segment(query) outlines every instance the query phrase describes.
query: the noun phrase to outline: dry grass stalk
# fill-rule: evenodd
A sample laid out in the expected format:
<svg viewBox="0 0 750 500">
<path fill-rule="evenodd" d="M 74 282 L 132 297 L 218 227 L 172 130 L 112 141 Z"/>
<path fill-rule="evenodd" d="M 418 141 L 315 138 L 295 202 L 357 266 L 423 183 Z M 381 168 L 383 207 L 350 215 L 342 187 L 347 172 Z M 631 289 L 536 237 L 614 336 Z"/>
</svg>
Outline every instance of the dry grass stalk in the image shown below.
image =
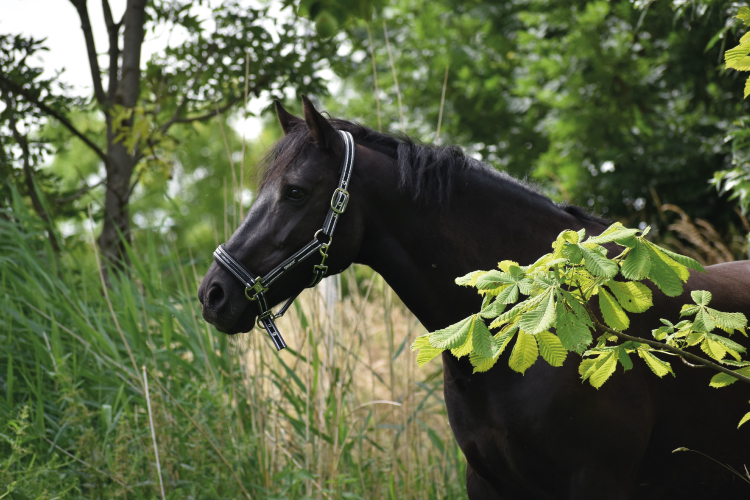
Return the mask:
<svg viewBox="0 0 750 500">
<path fill-rule="evenodd" d="M 448 76 L 449 70 L 449 66 L 446 66 L 445 74 L 444 79 L 442 90 L 439 114 L 438 124 L 436 134 L 435 144 L 439 145 L 440 132 L 441 128 L 445 98 L 446 93 Z"/>
<path fill-rule="evenodd" d="M 709 222 L 702 219 L 693 220 L 678 206 L 671 204 L 665 204 L 660 207 L 663 212 L 674 212 L 680 216 L 679 220 L 669 225 L 668 229 L 676 233 L 693 246 L 692 248 L 677 240 L 670 241 L 679 251 L 694 258 L 705 265 L 727 262 L 735 260 L 732 253 L 717 231 Z"/>
<path fill-rule="evenodd" d="M 394 80 L 395 87 L 397 95 L 399 113 L 402 132 L 406 133 L 405 124 L 403 116 L 402 104 L 402 100 L 398 82 L 396 68 L 394 63 L 390 46 L 386 21 L 384 18 L 383 23 L 383 28 L 385 37 L 386 45 L 388 53 L 393 76 Z"/>
<path fill-rule="evenodd" d="M 158 449 L 151 405 L 148 383 L 148 379 L 145 365 L 142 368 L 143 373 L 144 391 L 149 418 L 151 432 L 155 456 L 157 470 L 157 474 L 159 479 L 160 488 L 162 500 L 166 500 L 162 476 Z"/>
<path fill-rule="evenodd" d="M 374 49 L 374 46 L 372 38 L 370 29 L 369 22 L 365 23 L 367 31 L 370 49 L 371 58 L 373 69 L 373 73 L 375 92 L 377 111 L 378 127 L 378 131 L 382 133 L 381 111 L 377 73 Z"/>
</svg>

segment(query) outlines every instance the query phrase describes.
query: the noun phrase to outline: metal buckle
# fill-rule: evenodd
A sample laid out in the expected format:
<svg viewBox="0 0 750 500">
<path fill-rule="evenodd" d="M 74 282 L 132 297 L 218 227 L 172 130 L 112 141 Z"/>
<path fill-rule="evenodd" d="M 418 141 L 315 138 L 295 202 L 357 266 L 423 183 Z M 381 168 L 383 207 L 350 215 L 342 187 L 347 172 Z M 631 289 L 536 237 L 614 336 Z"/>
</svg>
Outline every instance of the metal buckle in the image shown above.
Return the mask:
<svg viewBox="0 0 750 500">
<path fill-rule="evenodd" d="M 330 206 L 331 210 L 338 214 L 344 213 L 348 204 L 349 198 L 349 192 L 340 187 L 338 187 L 333 193 Z M 339 192 L 343 194 L 343 198 L 341 202 L 337 201 L 337 196 Z"/>
<path fill-rule="evenodd" d="M 329 246 L 332 242 L 332 236 L 328 235 L 325 235 L 325 233 L 323 234 L 329 238 L 329 240 L 325 245 L 325 246 Z M 322 229 L 318 229 L 314 235 L 315 240 L 316 239 L 318 239 L 318 235 L 324 230 Z M 323 245 L 322 242 L 321 245 Z"/>
<path fill-rule="evenodd" d="M 258 295 L 267 292 L 269 288 L 264 287 L 260 279 L 259 279 L 254 282 L 253 287 L 246 287 L 244 292 L 249 301 L 255 301 L 258 299 Z M 248 295 L 248 291 L 255 291 L 252 297 Z"/>
</svg>

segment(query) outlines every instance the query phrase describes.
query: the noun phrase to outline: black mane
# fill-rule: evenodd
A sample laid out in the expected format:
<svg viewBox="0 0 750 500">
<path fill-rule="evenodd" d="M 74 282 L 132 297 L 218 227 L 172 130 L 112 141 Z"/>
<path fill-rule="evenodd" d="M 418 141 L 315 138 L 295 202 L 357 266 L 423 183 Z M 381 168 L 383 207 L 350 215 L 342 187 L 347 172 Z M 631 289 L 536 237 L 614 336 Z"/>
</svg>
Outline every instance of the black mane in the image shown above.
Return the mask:
<svg viewBox="0 0 750 500">
<path fill-rule="evenodd" d="M 469 156 L 460 147 L 418 144 L 405 135 L 393 135 L 379 132 L 355 122 L 339 119 L 330 119 L 333 128 L 351 133 L 355 141 L 396 159 L 398 171 L 398 187 L 401 192 L 410 193 L 415 202 L 429 206 L 443 206 L 447 204 L 457 177 L 471 169 L 499 179 L 510 189 L 551 204 L 577 218 L 608 225 L 611 221 L 595 215 L 578 206 L 553 202 L 531 183 L 517 179 L 504 172 L 499 171 Z M 299 122 L 269 150 L 263 162 L 266 166 L 261 179 L 261 185 L 280 175 L 302 154 L 306 153 L 313 143 L 305 123 Z"/>
</svg>

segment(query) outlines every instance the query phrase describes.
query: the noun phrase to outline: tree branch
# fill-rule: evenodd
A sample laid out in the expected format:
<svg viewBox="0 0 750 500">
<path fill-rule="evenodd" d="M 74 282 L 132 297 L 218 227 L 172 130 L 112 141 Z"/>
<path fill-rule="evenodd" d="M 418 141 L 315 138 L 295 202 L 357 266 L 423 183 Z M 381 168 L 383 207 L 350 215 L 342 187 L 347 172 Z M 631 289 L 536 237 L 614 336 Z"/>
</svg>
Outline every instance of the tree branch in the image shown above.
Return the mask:
<svg viewBox="0 0 750 500">
<path fill-rule="evenodd" d="M 103 179 L 98 182 L 92 185 L 86 185 L 82 187 L 77 191 L 73 194 L 66 197 L 60 198 L 56 198 L 55 201 L 56 204 L 62 204 L 77 200 L 90 191 L 104 184 L 105 180 Z"/>
<path fill-rule="evenodd" d="M 691 353 L 667 344 L 638 337 L 631 336 L 610 328 L 599 322 L 597 318 L 589 310 L 590 315 L 597 329 L 616 336 L 624 340 L 645 344 L 658 349 L 667 351 L 685 358 L 689 359 L 695 362 L 731 376 L 750 385 L 750 377 L 739 374 L 718 364 Z"/>
<path fill-rule="evenodd" d="M 30 154 L 27 139 L 18 130 L 15 115 L 15 108 L 13 100 L 6 90 L 1 93 L 9 112 L 9 126 L 12 132 L 14 138 L 21 148 L 24 177 L 28 193 L 35 211 L 48 227 L 48 237 L 53 249 L 57 254 L 59 247 L 57 239 L 53 229 L 53 225 L 39 198 L 34 181 L 30 160 Z"/>
<path fill-rule="evenodd" d="M 119 46 L 119 33 L 122 21 L 115 23 L 113 19 L 110 6 L 108 0 L 102 0 L 102 6 L 106 25 L 109 37 L 109 56 L 108 85 L 107 98 L 110 102 L 114 100 L 117 88 L 119 67 L 119 57 L 120 53 Z"/>
<path fill-rule="evenodd" d="M 109 163 L 107 155 L 93 142 L 76 128 L 67 118 L 57 111 L 51 108 L 31 95 L 22 87 L 11 80 L 0 72 L 0 83 L 6 86 L 15 93 L 24 97 L 31 103 L 50 116 L 56 119 L 74 135 L 80 139 L 107 164 Z"/>
<path fill-rule="evenodd" d="M 724 373 L 746 383 L 750 384 L 750 377 L 742 375 L 711 361 L 683 350 L 661 342 L 641 338 L 628 335 L 608 327 L 599 321 L 597 317 L 594 313 L 582 290 L 580 282 L 577 282 L 577 287 L 584 306 L 593 322 L 595 329 L 614 335 L 621 339 L 638 343 L 645 344 L 660 350 L 665 350 L 681 357 L 683 362 L 687 364 L 686 358 L 706 367 L 712 368 L 717 371 Z"/>
<path fill-rule="evenodd" d="M 81 28 L 83 32 L 87 49 L 87 52 L 93 84 L 95 97 L 100 104 L 105 104 L 105 94 L 102 86 L 101 77 L 101 73 L 97 57 L 97 54 L 87 7 L 87 0 L 70 0 L 77 10 L 81 21 Z"/>
<path fill-rule="evenodd" d="M 229 109 L 241 100 L 241 96 L 234 96 L 224 105 L 204 114 L 191 117 L 174 117 L 162 127 L 164 132 L 174 123 L 191 123 L 197 121 L 204 121 L 212 118 L 224 112 Z"/>
<path fill-rule="evenodd" d="M 144 39 L 145 10 L 146 0 L 128 0 L 124 20 L 125 25 L 122 55 L 122 71 L 119 85 L 115 94 L 117 102 L 128 108 L 135 107 L 139 96 L 141 73 L 140 65 L 142 44 Z"/>
</svg>

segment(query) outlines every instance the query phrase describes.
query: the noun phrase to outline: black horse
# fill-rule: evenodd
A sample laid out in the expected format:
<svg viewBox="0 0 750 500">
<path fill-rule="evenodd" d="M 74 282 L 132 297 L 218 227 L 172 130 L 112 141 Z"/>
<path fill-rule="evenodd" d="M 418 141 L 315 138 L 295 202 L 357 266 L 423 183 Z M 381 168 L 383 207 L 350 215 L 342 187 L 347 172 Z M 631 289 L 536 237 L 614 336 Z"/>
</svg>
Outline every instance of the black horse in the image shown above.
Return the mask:
<svg viewBox="0 0 750 500">
<path fill-rule="evenodd" d="M 550 244 L 562 230 L 586 228 L 587 234 L 599 234 L 606 223 L 576 207 L 556 204 L 523 183 L 465 156 L 459 148 L 416 145 L 347 121 L 326 119 L 304 98 L 304 120 L 290 115 L 277 101 L 277 114 L 285 135 L 273 148 L 256 202 L 224 248 L 254 274 L 264 275 L 310 241 L 331 207 L 331 193 L 336 189 L 345 142 L 337 130 L 349 131 L 357 144 L 348 207 L 340 222 L 327 262 L 329 274 L 340 272 L 356 261 L 379 272 L 429 331 L 443 328 L 477 311 L 481 302 L 474 291 L 455 285 L 454 278 L 476 269 L 492 269 L 503 258 L 529 264 L 550 250 Z M 750 487 L 716 464 L 695 453 L 671 453 L 679 446 L 701 451 L 742 471 L 750 454 L 750 424 L 738 430 L 737 422 L 748 409 L 746 388 L 738 384 L 719 390 L 707 387 L 711 373 L 672 363 L 678 376 L 657 379 L 642 362 L 626 373 L 618 372 L 599 391 L 582 382 L 577 370 L 579 358 L 571 354 L 560 369 L 538 361 L 523 376 L 507 368 L 507 354 L 487 373 L 473 374 L 469 360 L 443 353 L 444 391 L 452 431 L 467 460 L 467 489 L 470 500 L 545 498 L 573 499 L 678 498 L 749 498 Z M 673 300 L 655 292 L 653 309 L 633 317 L 629 332 L 649 338 L 660 317 L 677 320 L 681 304 L 689 302 L 689 290 L 702 289 L 713 291 L 712 308 L 750 315 L 750 262 L 738 262 L 708 267 L 706 274 L 693 273 L 682 296 Z M 197 290 L 205 319 L 227 335 L 251 330 L 259 313 L 235 277 L 214 262 Z M 320 256 L 310 258 L 279 278 L 266 294 L 270 305 L 288 299 L 308 285 Z"/>
</svg>

